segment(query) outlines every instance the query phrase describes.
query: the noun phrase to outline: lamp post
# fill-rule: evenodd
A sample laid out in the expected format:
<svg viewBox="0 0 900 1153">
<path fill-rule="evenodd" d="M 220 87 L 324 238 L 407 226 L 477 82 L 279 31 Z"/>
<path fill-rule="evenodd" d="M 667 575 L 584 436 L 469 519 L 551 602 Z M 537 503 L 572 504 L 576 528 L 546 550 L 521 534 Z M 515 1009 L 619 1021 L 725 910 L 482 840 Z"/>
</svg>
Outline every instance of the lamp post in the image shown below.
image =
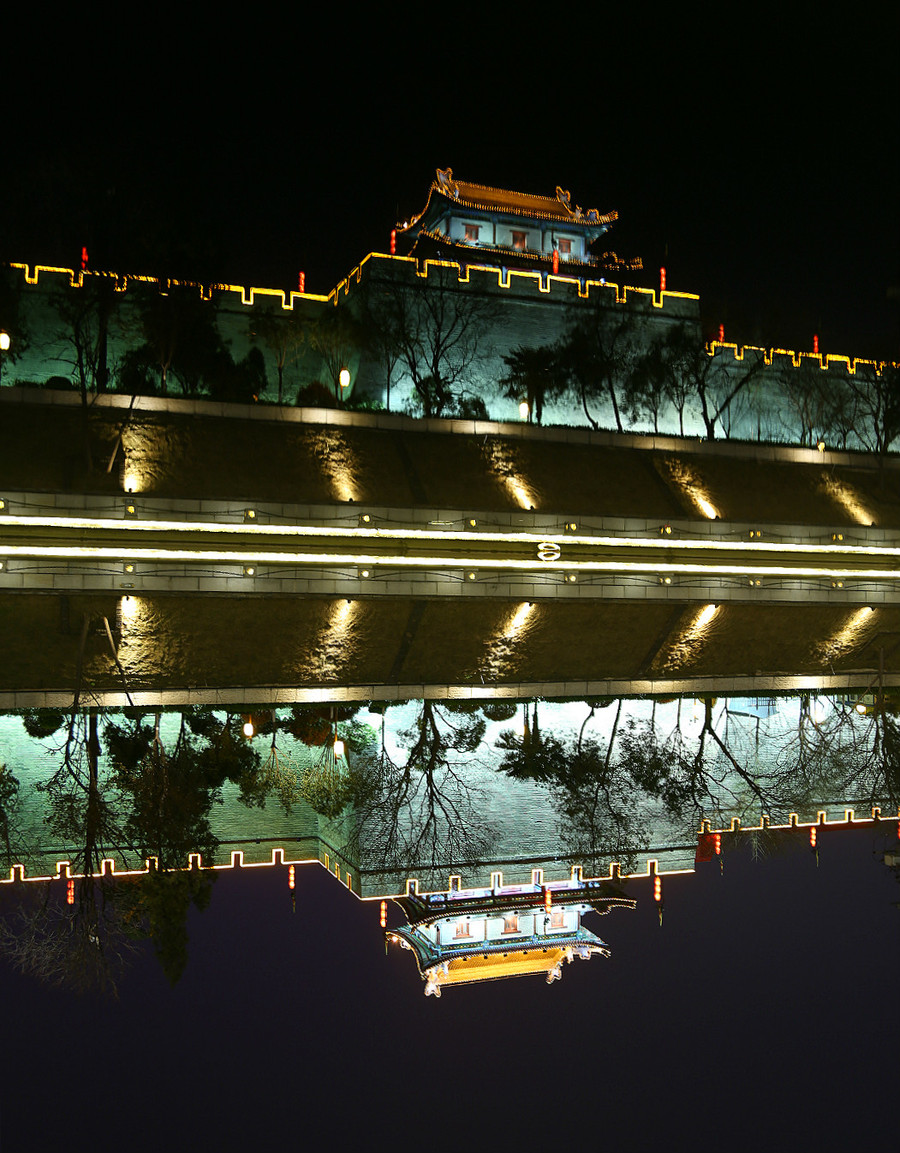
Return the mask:
<svg viewBox="0 0 900 1153">
<path fill-rule="evenodd" d="M 346 367 L 341 367 L 338 378 L 339 388 L 338 400 L 342 400 L 345 394 L 345 390 L 349 388 L 351 378 L 349 369 Z"/>
<path fill-rule="evenodd" d="M 2 376 L 3 358 L 2 354 L 7 352 L 9 350 L 11 342 L 9 334 L 4 330 L 0 330 L 0 384 L 2 384 Z"/>
</svg>

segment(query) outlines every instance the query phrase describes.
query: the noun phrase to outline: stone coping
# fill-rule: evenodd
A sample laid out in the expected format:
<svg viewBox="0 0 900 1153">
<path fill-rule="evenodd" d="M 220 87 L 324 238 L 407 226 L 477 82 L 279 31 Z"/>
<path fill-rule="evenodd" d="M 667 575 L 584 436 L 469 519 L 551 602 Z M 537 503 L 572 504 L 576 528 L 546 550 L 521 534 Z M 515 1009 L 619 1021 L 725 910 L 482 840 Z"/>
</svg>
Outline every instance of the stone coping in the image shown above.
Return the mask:
<svg viewBox="0 0 900 1153">
<path fill-rule="evenodd" d="M 197 399 L 105 393 L 91 395 L 91 408 L 184 415 L 290 424 L 304 424 L 475 436 L 496 436 L 537 441 L 722 456 L 753 460 L 860 467 L 900 469 L 900 455 L 889 455 L 882 460 L 872 453 L 813 449 L 762 442 L 753 443 L 658 434 L 622 433 L 570 426 L 538 426 L 522 422 L 467 420 L 452 418 L 418 418 L 400 414 L 270 405 L 246 405 Z M 0 404 L 42 405 L 73 408 L 82 403 L 78 392 L 14 386 L 0 389 Z"/>
<path fill-rule="evenodd" d="M 364 684 L 306 688 L 275 686 L 168 689 L 163 691 L 136 690 L 129 695 L 135 707 L 156 708 L 198 706 L 223 709 L 257 705 L 288 706 L 295 704 L 375 701 L 394 702 L 410 700 L 512 700 L 542 698 L 573 698 L 577 700 L 596 697 L 631 698 L 646 696 L 719 696 L 742 697 L 810 692 L 861 694 L 870 689 L 876 674 L 870 669 L 837 674 L 710 677 L 671 679 L 548 681 L 498 685 L 446 684 Z M 0 692 L 0 709 L 47 708 L 68 709 L 72 702 L 72 690 L 21 690 Z M 122 709 L 130 703 L 121 689 L 81 692 L 80 708 Z M 900 672 L 882 677 L 883 687 L 900 687 Z"/>
</svg>

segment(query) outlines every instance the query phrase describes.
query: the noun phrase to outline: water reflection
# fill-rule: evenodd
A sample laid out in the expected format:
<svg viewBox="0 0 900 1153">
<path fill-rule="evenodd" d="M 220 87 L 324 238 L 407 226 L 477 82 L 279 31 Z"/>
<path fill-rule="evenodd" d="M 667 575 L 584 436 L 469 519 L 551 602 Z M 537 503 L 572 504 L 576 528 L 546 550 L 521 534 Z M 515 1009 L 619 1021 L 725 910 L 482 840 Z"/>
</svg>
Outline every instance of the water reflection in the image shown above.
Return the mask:
<svg viewBox="0 0 900 1153">
<path fill-rule="evenodd" d="M 218 869 L 235 865 L 321 863 L 363 900 L 395 899 L 411 921 L 399 936 L 415 950 L 427 989 L 438 991 L 450 933 L 457 959 L 468 942 L 485 978 L 498 976 L 498 949 L 512 973 L 559 972 L 559 961 L 607 947 L 582 937 L 581 914 L 645 898 L 662 906 L 664 875 L 693 868 L 697 860 L 724 858 L 742 839 L 762 854 L 816 835 L 809 823 L 893 817 L 900 802 L 900 727 L 892 697 L 879 693 L 847 696 L 496 701 L 434 700 L 244 707 L 237 711 L 196 708 L 108 711 L 93 707 L 9 711 L 0 718 L 0 832 L 2 836 L 2 950 L 17 967 L 49 982 L 114 990 L 134 943 L 149 939 L 168 981 L 177 983 L 188 957 L 187 911 L 206 908 Z M 549 894 L 555 893 L 578 919 L 554 924 Z M 450 919 L 428 901 L 464 901 Z M 482 935 L 463 931 L 478 911 Z M 514 911 L 522 928 L 502 927 Z"/>
</svg>

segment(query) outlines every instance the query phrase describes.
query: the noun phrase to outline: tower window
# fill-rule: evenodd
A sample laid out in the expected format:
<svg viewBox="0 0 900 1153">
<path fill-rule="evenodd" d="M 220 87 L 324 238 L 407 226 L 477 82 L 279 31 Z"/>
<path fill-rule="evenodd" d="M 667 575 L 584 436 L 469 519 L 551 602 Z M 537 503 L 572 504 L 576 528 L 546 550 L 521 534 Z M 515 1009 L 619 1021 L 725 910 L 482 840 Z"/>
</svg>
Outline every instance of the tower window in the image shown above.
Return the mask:
<svg viewBox="0 0 900 1153">
<path fill-rule="evenodd" d="M 465 233 L 465 241 L 469 243 L 475 243 L 479 240 L 480 226 L 471 224 L 464 225 Z"/>
<path fill-rule="evenodd" d="M 568 238 L 560 238 L 558 241 L 558 248 L 561 255 L 570 255 L 572 251 L 572 241 Z"/>
<path fill-rule="evenodd" d="M 524 250 L 526 247 L 527 234 L 523 231 L 512 230 L 512 247 L 517 250 Z"/>
</svg>

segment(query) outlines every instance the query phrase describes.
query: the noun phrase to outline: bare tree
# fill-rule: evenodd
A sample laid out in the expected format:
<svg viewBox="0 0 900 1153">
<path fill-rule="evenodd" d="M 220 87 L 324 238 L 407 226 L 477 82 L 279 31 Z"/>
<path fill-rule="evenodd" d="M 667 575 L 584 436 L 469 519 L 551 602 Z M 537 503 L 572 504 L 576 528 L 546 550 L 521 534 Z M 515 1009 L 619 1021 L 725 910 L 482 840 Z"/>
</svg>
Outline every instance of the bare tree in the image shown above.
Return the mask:
<svg viewBox="0 0 900 1153">
<path fill-rule="evenodd" d="M 456 405 L 457 409 L 470 390 L 477 397 L 474 387 L 479 383 L 472 376 L 483 342 L 499 315 L 499 304 L 491 297 L 479 294 L 460 284 L 452 268 L 430 265 L 428 278 L 407 287 L 395 285 L 393 307 L 400 361 L 408 374 L 426 417 L 439 416 Z"/>
</svg>

